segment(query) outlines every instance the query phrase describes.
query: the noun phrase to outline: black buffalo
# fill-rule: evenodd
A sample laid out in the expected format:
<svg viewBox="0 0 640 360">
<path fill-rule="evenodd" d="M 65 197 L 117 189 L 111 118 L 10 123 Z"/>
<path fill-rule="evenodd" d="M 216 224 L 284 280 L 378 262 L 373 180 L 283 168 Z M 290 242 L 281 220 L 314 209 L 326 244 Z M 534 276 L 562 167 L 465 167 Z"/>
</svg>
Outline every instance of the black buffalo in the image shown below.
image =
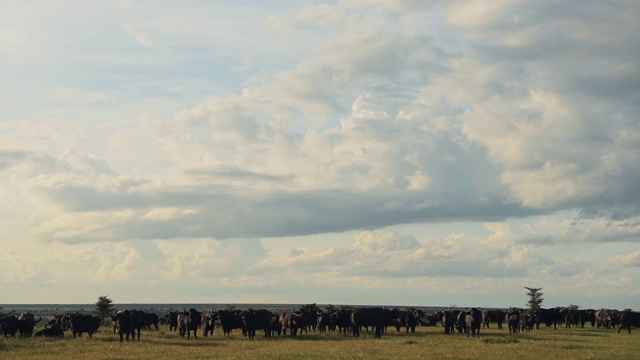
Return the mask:
<svg viewBox="0 0 640 360">
<path fill-rule="evenodd" d="M 442 310 L 440 314 L 441 318 L 440 319 L 442 325 L 444 329 L 445 334 L 453 334 L 457 319 L 460 312 L 459 310 L 455 310 L 449 309 L 451 310 Z"/>
<path fill-rule="evenodd" d="M 255 338 L 256 330 L 264 330 L 265 337 L 268 337 L 271 333 L 270 329 L 272 324 L 273 314 L 269 311 L 264 309 L 256 310 L 249 309 L 242 312 L 241 316 L 243 320 L 245 331 L 248 338 L 251 339 Z"/>
<path fill-rule="evenodd" d="M 401 327 L 405 327 L 407 334 L 410 330 L 414 334 L 417 323 L 417 319 L 415 315 L 415 311 L 416 310 L 412 309 L 407 310 L 399 311 L 399 316 L 395 320 L 395 326 L 398 333 Z"/>
<path fill-rule="evenodd" d="M 631 334 L 631 327 L 636 327 L 636 328 L 640 327 L 640 313 L 636 312 L 632 312 L 632 311 L 628 309 L 620 313 L 620 326 L 618 329 L 618 334 L 621 330 L 626 328 L 629 334 Z"/>
<path fill-rule="evenodd" d="M 158 315 L 154 313 L 144 312 L 144 319 L 145 327 L 150 330 L 151 330 L 152 326 L 157 330 L 159 329 L 159 319 Z"/>
<path fill-rule="evenodd" d="M 386 326 L 393 323 L 394 319 L 398 318 L 399 310 L 388 310 L 378 307 L 372 308 L 361 308 L 353 310 L 351 314 L 351 319 L 353 327 L 353 336 L 360 336 L 360 331 L 363 326 L 366 327 L 371 326 L 375 328 L 375 337 L 380 338 Z"/>
<path fill-rule="evenodd" d="M 233 329 L 244 329 L 244 323 L 241 314 L 242 312 L 238 310 L 218 310 L 217 314 L 220 321 L 224 336 L 225 335 L 229 335 Z"/>
<path fill-rule="evenodd" d="M 344 309 L 340 309 L 331 313 L 331 324 L 330 328 L 338 328 L 339 333 L 344 334 L 348 332 L 352 329 L 351 314 L 351 310 Z"/>
<path fill-rule="evenodd" d="M 483 329 L 486 328 L 490 328 L 490 323 L 496 323 L 499 329 L 503 329 L 504 314 L 503 310 L 498 309 L 493 310 L 484 310 L 482 314 Z"/>
<path fill-rule="evenodd" d="M 324 333 L 328 330 L 331 331 L 331 312 L 327 311 L 317 311 L 317 324 L 318 330 L 320 333 Z"/>
<path fill-rule="evenodd" d="M 20 321 L 17 316 L 13 315 L 9 315 L 0 319 L 0 327 L 5 337 L 10 336 L 15 337 L 15 336 L 19 329 L 19 325 Z"/>
<path fill-rule="evenodd" d="M 39 314 L 37 321 L 35 315 L 29 312 L 25 312 L 18 317 L 19 325 L 18 323 L 18 328 L 21 336 L 25 337 L 29 337 L 33 335 L 33 331 L 37 323 L 41 321 L 42 318 Z"/>
<path fill-rule="evenodd" d="M 177 311 L 168 311 L 166 315 L 165 316 L 166 321 L 169 325 L 169 331 L 174 331 L 178 329 L 178 316 L 179 312 Z"/>
<path fill-rule="evenodd" d="M 112 321 L 115 323 L 114 328 L 116 328 L 121 342 L 125 339 L 133 341 L 136 340 L 136 335 L 139 342 L 140 340 L 140 331 L 147 326 L 146 312 L 133 309 L 135 310 L 114 310 L 111 315 Z"/>
<path fill-rule="evenodd" d="M 74 313 L 76 314 L 70 315 L 70 328 L 74 338 L 77 336 L 81 337 L 83 333 L 87 333 L 90 338 L 93 334 L 98 331 L 101 323 L 100 317 L 92 315 L 85 315 L 78 313 Z"/>
<path fill-rule="evenodd" d="M 437 323 L 441 321 L 440 316 L 438 312 L 434 312 L 433 314 L 425 314 L 419 317 L 418 316 L 418 321 L 419 325 L 426 326 L 437 326 Z"/>
<path fill-rule="evenodd" d="M 546 308 L 538 308 L 536 316 L 536 329 L 539 329 L 540 324 L 543 323 L 548 328 L 553 325 L 554 329 L 557 329 L 557 325 L 562 317 L 561 313 L 558 309 L 554 308 L 544 309 Z"/>
<path fill-rule="evenodd" d="M 34 337 L 60 337 L 60 338 L 64 337 L 64 331 L 60 325 L 56 324 L 51 325 L 47 324 L 45 324 L 45 328 L 44 329 L 39 331 L 34 334 Z"/>
</svg>

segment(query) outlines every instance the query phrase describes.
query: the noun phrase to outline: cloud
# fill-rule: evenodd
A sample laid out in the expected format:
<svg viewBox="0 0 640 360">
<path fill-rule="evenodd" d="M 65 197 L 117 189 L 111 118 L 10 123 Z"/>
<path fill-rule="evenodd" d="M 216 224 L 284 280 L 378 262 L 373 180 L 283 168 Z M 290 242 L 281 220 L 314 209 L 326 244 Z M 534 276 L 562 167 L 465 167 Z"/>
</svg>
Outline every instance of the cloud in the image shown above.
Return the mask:
<svg viewBox="0 0 640 360">
<path fill-rule="evenodd" d="M 201 299 L 210 294 L 199 285 L 215 281 L 228 300 L 240 295 L 262 300 L 286 289 L 285 280 L 318 297 L 356 289 L 345 297 L 356 299 L 375 294 L 375 288 L 393 289 L 383 299 L 401 302 L 400 293 L 424 299 L 422 286 L 462 297 L 470 287 L 486 298 L 494 287 L 509 299 L 523 285 L 542 286 L 566 300 L 576 285 L 584 296 L 591 280 L 626 297 L 634 291 L 621 289 L 614 279 L 631 279 L 634 266 L 615 267 L 609 259 L 632 265 L 629 248 L 637 243 L 639 188 L 638 74 L 637 3 L 621 1 L 574 4 L 532 1 L 446 2 L 357 0 L 332 4 L 275 6 L 238 4 L 219 6 L 133 3 L 82 7 L 73 19 L 49 7 L 38 13 L 50 33 L 33 30 L 26 21 L 7 23 L 16 40 L 0 63 L 16 72 L 7 76 L 0 116 L 0 183 L 4 224 L 16 224 L 17 236 L 33 249 L 37 240 L 47 249 L 80 249 L 102 254 L 85 255 L 100 265 L 85 272 L 113 282 L 130 270 L 151 283 L 149 293 L 162 294 L 161 282 L 176 284 L 185 277 Z M 36 280 L 35 262 L 26 270 L 11 273 L 13 287 Z M 354 234 L 342 243 L 328 241 L 332 234 Z M 135 50 L 122 36 L 123 32 L 143 46 Z M 25 6 L 15 18 L 30 16 L 35 10 Z M 148 51 L 162 40 L 162 48 Z M 24 256 L 16 246 L 12 255 Z"/>
<path fill-rule="evenodd" d="M 130 24 L 123 23 L 119 26 L 124 32 L 133 38 L 136 42 L 145 47 L 150 47 L 154 46 L 154 43 L 149 35 L 136 29 Z"/>
<path fill-rule="evenodd" d="M 640 267 L 640 251 L 636 251 L 627 255 L 623 255 L 619 256 L 614 259 L 614 263 L 619 266 L 632 267 Z"/>
</svg>

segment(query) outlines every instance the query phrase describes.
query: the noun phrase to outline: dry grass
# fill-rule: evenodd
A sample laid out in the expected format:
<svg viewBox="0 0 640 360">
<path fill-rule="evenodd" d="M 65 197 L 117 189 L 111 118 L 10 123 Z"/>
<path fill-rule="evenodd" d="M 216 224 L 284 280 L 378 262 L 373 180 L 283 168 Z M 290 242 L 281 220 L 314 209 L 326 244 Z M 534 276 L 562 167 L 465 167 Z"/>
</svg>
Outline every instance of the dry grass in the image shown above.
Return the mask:
<svg viewBox="0 0 640 360">
<path fill-rule="evenodd" d="M 529 333 L 510 335 L 507 330 L 483 330 L 480 339 L 468 338 L 463 335 L 445 335 L 442 328 L 419 328 L 416 334 L 395 333 L 395 329 L 379 339 L 374 339 L 372 334 L 364 332 L 360 339 L 335 333 L 322 335 L 314 332 L 295 338 L 286 337 L 248 340 L 235 330 L 231 337 L 224 338 L 217 328 L 213 338 L 200 337 L 190 341 L 178 337 L 177 332 L 169 333 L 167 327 L 157 331 L 143 331 L 140 343 L 121 343 L 106 328 L 92 337 L 53 339 L 31 338 L 0 338 L 0 359 L 120 359 L 235 359 L 239 358 L 270 359 L 421 359 L 524 359 L 558 358 L 563 360 L 576 359 L 637 359 L 640 355 L 640 331 L 635 331 L 630 335 L 602 329 L 543 329 Z"/>
</svg>

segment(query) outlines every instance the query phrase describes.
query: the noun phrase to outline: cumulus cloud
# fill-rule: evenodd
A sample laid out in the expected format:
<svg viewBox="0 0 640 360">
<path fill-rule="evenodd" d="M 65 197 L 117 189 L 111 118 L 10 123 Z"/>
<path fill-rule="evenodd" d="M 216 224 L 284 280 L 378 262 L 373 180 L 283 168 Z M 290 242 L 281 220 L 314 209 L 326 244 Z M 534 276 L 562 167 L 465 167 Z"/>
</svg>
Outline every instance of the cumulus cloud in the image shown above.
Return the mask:
<svg viewBox="0 0 640 360">
<path fill-rule="evenodd" d="M 92 273 L 100 279 L 116 279 L 150 256 L 143 249 L 153 249 L 152 268 L 167 269 L 156 280 L 176 281 L 185 276 L 206 283 L 218 272 L 224 275 L 219 284 L 237 294 L 243 283 L 275 285 L 278 271 L 295 283 L 305 283 L 295 272 L 332 268 L 314 278 L 315 283 L 332 289 L 332 281 L 347 289 L 365 278 L 370 286 L 414 287 L 417 279 L 438 287 L 446 281 L 429 282 L 428 278 L 455 277 L 463 282 L 522 286 L 517 279 L 554 279 L 586 283 L 592 275 L 583 261 L 567 261 L 571 249 L 608 243 L 621 253 L 623 248 L 637 242 L 639 190 L 638 72 L 637 5 L 629 1 L 589 2 L 587 6 L 534 1 L 446 2 L 357 0 L 353 2 L 296 7 L 286 12 L 267 6 L 247 8 L 240 4 L 211 12 L 201 7 L 175 11 L 174 5 L 145 5 L 145 18 L 138 17 L 139 6 L 129 1 L 114 33 L 98 32 L 102 41 L 91 46 L 77 42 L 79 56 L 71 59 L 60 50 L 51 53 L 77 71 L 54 77 L 43 88 L 42 107 L 32 112 L 12 105 L 1 115 L 0 168 L 2 193 L 32 237 L 51 242 L 49 246 L 95 246 L 109 254 Z M 430 238 L 396 230 L 418 224 L 476 224 L 481 234 L 461 230 Z M 315 248 L 305 246 L 301 235 L 356 232 L 352 243 Z M 616 275 L 627 276 L 635 261 L 632 255 L 615 259 L 626 266 L 622 271 L 601 265 L 606 287 Z M 301 243 L 272 255 L 263 244 L 276 237 L 292 237 Z M 163 48 L 134 51 L 122 41 L 122 31 L 147 49 L 162 39 Z M 95 10 L 83 9 L 87 19 L 97 19 Z M 16 94 L 38 94 L 16 86 Z M 92 30 L 91 20 L 76 24 Z M 246 271 L 230 270 L 233 261 Z M 180 87 L 180 91 L 166 91 L 168 84 Z M 146 244 L 125 249 L 129 242 Z"/>
<path fill-rule="evenodd" d="M 640 265 L 640 251 L 636 251 L 627 255 L 619 256 L 614 259 L 614 263 L 617 265 L 621 266 L 634 267 L 639 267 Z"/>
</svg>

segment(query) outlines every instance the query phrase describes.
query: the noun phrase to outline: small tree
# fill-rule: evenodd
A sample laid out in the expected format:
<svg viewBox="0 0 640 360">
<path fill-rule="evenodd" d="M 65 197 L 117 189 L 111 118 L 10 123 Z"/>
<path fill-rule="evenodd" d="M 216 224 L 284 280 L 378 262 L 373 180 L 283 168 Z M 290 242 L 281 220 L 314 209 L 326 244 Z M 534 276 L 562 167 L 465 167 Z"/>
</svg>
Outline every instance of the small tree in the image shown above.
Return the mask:
<svg viewBox="0 0 640 360">
<path fill-rule="evenodd" d="M 540 309 L 541 305 L 544 300 L 543 295 L 545 295 L 541 292 L 542 288 L 537 288 L 523 287 L 528 290 L 526 294 L 529 298 L 527 305 L 531 310 L 536 311 Z"/>
<path fill-rule="evenodd" d="M 112 306 L 113 300 L 108 297 L 108 295 L 104 295 L 99 297 L 98 301 L 95 303 L 96 307 L 95 312 L 100 318 L 103 323 L 106 317 L 107 318 L 110 314 Z"/>
</svg>

